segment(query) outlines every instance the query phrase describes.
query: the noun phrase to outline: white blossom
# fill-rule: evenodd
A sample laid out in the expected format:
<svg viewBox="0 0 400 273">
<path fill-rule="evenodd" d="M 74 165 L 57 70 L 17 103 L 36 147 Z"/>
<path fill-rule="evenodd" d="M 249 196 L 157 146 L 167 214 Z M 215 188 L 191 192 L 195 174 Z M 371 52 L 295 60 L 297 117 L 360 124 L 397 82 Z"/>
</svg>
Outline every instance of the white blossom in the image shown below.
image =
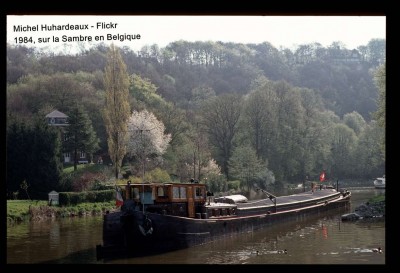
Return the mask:
<svg viewBox="0 0 400 273">
<path fill-rule="evenodd" d="M 145 110 L 140 112 L 134 111 L 133 112 L 128 121 L 129 140 L 128 141 L 127 150 L 131 155 L 135 155 L 139 157 L 145 157 L 151 154 L 155 154 L 159 156 L 163 154 L 166 150 L 171 139 L 171 134 L 164 134 L 165 128 L 164 124 L 155 117 L 153 113 L 152 113 Z"/>
</svg>

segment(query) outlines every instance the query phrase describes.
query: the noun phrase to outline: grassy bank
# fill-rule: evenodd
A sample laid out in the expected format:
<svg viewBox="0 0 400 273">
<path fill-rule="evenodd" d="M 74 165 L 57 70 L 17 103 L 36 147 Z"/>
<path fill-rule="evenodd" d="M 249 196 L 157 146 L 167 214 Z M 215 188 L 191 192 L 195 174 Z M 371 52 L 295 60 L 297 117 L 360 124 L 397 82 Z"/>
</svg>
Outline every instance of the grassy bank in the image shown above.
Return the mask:
<svg viewBox="0 0 400 273">
<path fill-rule="evenodd" d="M 103 213 L 108 210 L 110 211 L 115 209 L 115 201 L 94 203 L 82 203 L 75 206 L 62 207 L 54 206 L 48 206 L 48 201 L 36 200 L 32 201 L 28 200 L 7 200 L 7 223 L 15 223 L 23 221 L 35 221 L 51 217 L 67 217 L 89 215 L 99 215 Z"/>
<path fill-rule="evenodd" d="M 369 203 L 372 204 L 381 202 L 385 202 L 385 195 L 380 195 L 376 196 L 368 200 Z"/>
</svg>

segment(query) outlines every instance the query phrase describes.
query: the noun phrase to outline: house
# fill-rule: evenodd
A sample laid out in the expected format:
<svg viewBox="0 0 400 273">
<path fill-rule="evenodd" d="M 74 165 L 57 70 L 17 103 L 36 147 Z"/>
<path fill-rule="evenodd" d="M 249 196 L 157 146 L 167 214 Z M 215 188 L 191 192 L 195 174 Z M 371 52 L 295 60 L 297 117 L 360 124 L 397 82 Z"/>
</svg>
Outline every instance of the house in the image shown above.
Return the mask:
<svg viewBox="0 0 400 273">
<path fill-rule="evenodd" d="M 60 130 L 61 135 L 61 139 L 62 141 L 66 141 L 68 137 L 68 136 L 65 132 L 65 128 L 69 125 L 68 122 L 68 116 L 65 114 L 57 110 L 55 110 L 50 113 L 46 115 L 46 118 L 48 125 L 58 127 Z M 89 161 L 84 151 L 80 151 L 78 155 L 78 163 L 81 164 L 87 164 Z M 64 152 L 63 155 L 63 163 L 66 163 L 73 162 L 73 158 L 72 157 L 73 153 L 71 152 Z"/>
<path fill-rule="evenodd" d="M 362 57 L 358 50 L 354 49 L 352 50 L 347 50 L 343 52 L 341 56 L 334 59 L 334 62 L 337 63 L 359 63 L 362 61 Z"/>
<path fill-rule="evenodd" d="M 46 119 L 48 124 L 52 126 L 68 126 L 68 116 L 61 112 L 57 110 L 55 110 L 50 113 L 46 115 Z"/>
</svg>

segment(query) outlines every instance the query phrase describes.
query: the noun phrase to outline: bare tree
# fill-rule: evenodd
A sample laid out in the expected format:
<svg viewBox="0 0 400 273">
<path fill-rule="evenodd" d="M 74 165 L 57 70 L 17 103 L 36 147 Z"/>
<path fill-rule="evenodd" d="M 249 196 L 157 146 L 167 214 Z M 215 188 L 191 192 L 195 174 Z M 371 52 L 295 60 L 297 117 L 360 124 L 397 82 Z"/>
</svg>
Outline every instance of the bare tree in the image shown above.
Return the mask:
<svg viewBox="0 0 400 273">
<path fill-rule="evenodd" d="M 203 122 L 209 137 L 210 142 L 216 147 L 217 151 L 216 159 L 218 163 L 222 168 L 223 172 L 228 176 L 228 161 L 231 155 L 233 146 L 233 140 L 238 130 L 238 123 L 242 110 L 242 100 L 239 95 L 228 94 L 217 97 L 209 101 L 202 109 L 201 114 L 203 118 Z"/>
</svg>

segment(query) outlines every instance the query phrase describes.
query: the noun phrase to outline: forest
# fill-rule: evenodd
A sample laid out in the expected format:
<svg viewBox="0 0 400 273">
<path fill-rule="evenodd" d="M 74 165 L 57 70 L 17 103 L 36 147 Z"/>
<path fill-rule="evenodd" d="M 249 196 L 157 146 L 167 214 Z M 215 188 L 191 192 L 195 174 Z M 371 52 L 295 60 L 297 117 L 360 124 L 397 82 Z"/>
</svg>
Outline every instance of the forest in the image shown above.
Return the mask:
<svg viewBox="0 0 400 273">
<path fill-rule="evenodd" d="M 158 173 L 155 179 L 169 181 L 189 181 L 193 179 L 207 183 L 212 191 L 223 191 L 238 187 L 249 190 L 255 186 L 265 188 L 317 179 L 323 169 L 329 179 L 369 179 L 385 174 L 385 83 L 386 40 L 372 39 L 367 44 L 354 49 L 348 49 L 339 41 L 325 47 L 317 43 L 300 45 L 294 49 L 276 48 L 269 43 L 247 44 L 201 41 L 195 42 L 175 41 L 162 48 L 155 44 L 146 46 L 136 52 L 127 47 L 117 47 L 122 64 L 126 68 L 127 80 L 129 119 L 125 125 L 130 129 L 126 150 L 120 164 L 139 180 L 145 170 L 147 175 Z M 107 100 L 107 60 L 111 47 L 101 43 L 89 47 L 81 46 L 78 53 L 63 52 L 56 54 L 50 50 L 7 44 L 7 191 L 16 191 L 24 181 L 39 193 L 54 188 L 67 189 L 62 172 L 63 165 L 60 158 L 64 148 L 56 132 L 44 124 L 44 117 L 55 109 L 77 119 L 84 119 L 91 138 L 85 145 L 93 160 L 101 155 L 106 165 L 115 163 L 109 155 L 109 123 L 103 118 Z"/>
</svg>

